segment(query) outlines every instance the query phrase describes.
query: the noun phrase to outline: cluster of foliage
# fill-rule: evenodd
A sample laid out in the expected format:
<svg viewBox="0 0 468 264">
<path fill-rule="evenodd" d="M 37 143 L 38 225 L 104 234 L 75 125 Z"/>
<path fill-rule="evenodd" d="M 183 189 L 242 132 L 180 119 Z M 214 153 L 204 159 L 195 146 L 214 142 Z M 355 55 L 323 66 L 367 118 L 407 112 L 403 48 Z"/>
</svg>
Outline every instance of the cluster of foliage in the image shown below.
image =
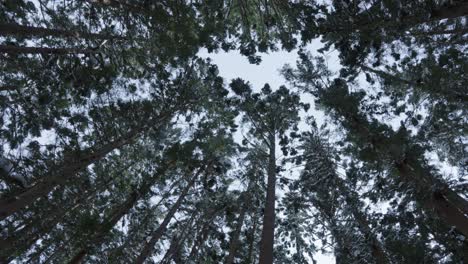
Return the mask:
<svg viewBox="0 0 468 264">
<path fill-rule="evenodd" d="M 468 2 L 464 0 L 396 0 L 337 0 L 329 1 L 229 0 L 189 1 L 107 0 L 3 0 L 0 7 L 0 263 L 316 263 L 316 253 L 333 252 L 337 263 L 468 263 L 468 108 Z M 201 48 L 211 52 L 237 50 L 253 64 L 261 64 L 261 53 L 279 50 L 298 51 L 299 59 L 296 66 L 284 65 L 282 72 L 290 87 L 253 87 L 243 79 L 233 79 L 227 84 L 212 61 L 196 56 Z M 324 126 L 309 114 L 309 105 L 300 99 L 312 95 L 316 110 L 326 113 Z M 327 67 L 325 54 L 337 50 L 341 68 L 335 72 Z M 324 46 L 312 55 L 306 45 L 319 38 Z"/>
</svg>

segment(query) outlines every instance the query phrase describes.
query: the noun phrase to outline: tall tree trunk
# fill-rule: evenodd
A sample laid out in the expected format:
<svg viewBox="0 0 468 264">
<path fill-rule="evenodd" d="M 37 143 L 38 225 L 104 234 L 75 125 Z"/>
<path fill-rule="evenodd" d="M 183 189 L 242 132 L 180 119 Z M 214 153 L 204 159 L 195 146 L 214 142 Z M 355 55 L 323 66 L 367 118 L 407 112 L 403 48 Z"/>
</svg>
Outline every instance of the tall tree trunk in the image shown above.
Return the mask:
<svg viewBox="0 0 468 264">
<path fill-rule="evenodd" d="M 232 264 L 234 261 L 237 251 L 239 244 L 239 239 L 247 210 L 247 207 L 250 203 L 250 192 L 251 188 L 252 180 L 250 180 L 246 191 L 245 191 L 241 197 L 243 198 L 241 202 L 240 201 L 241 207 L 241 209 L 237 223 L 231 239 L 229 249 L 229 253 L 226 259 L 226 264 Z"/>
<path fill-rule="evenodd" d="M 210 219 L 206 221 L 205 222 L 197 236 L 194 242 L 190 251 L 190 253 L 187 259 L 191 261 L 194 261 L 198 256 L 200 245 L 202 245 L 208 235 L 210 230 L 209 228 L 211 224 L 211 218 Z"/>
<path fill-rule="evenodd" d="M 86 54 L 97 53 L 99 50 L 91 49 L 69 48 L 60 48 L 38 47 L 28 47 L 9 45 L 0 45 L 0 53 L 23 54 L 53 54 L 57 55 L 76 54 Z"/>
<path fill-rule="evenodd" d="M 441 8 L 430 10 L 429 9 L 430 17 L 409 15 L 405 16 L 400 16 L 398 21 L 394 18 L 389 18 L 378 21 L 374 21 L 366 15 L 364 19 L 359 19 L 359 20 L 349 24 L 336 24 L 332 26 L 326 26 L 319 29 L 321 34 L 328 34 L 332 32 L 341 33 L 350 33 L 353 31 L 370 31 L 368 32 L 384 29 L 392 29 L 399 32 L 404 32 L 404 31 L 424 23 L 456 18 L 463 17 L 468 15 L 468 2 L 465 0 L 460 0 L 458 1 L 452 1 L 455 3 L 440 7 Z"/>
<path fill-rule="evenodd" d="M 226 259 L 226 264 L 230 264 L 234 263 L 234 261 L 239 245 L 239 239 L 245 216 L 246 212 L 245 205 L 244 205 L 241 210 L 235 230 L 233 234 L 233 236 L 230 242 L 229 251 L 229 253 Z"/>
<path fill-rule="evenodd" d="M 336 174 L 336 180 L 339 190 L 343 194 L 352 214 L 358 225 L 358 227 L 361 232 L 365 237 L 368 245 L 375 260 L 377 264 L 387 264 L 391 263 L 391 262 L 384 248 L 385 248 L 375 235 L 373 231 L 371 230 L 369 222 L 365 214 L 358 208 L 356 206 L 359 199 L 356 194 L 347 187 L 343 180 Z"/>
<path fill-rule="evenodd" d="M 74 176 L 80 171 L 104 157 L 112 151 L 130 143 L 138 135 L 137 131 L 133 131 L 125 138 L 111 142 L 94 151 L 89 151 L 90 153 L 80 157 L 65 158 L 65 159 L 54 174 L 41 180 L 31 187 L 19 194 L 13 197 L 0 200 L 0 220 L 16 212 L 33 203 L 42 196 L 46 196 L 56 187 L 63 184 Z"/>
<path fill-rule="evenodd" d="M 266 201 L 264 213 L 262 235 L 260 250 L 259 264 L 273 264 L 274 244 L 275 213 L 275 197 L 276 175 L 276 165 L 275 146 L 276 142 L 274 134 L 270 134 L 269 137 L 269 155 L 268 168 L 267 175 L 268 173 L 267 188 Z"/>
<path fill-rule="evenodd" d="M 106 236 L 113 228 L 135 205 L 140 199 L 150 191 L 155 181 L 163 175 L 168 170 L 175 164 L 174 160 L 165 166 L 149 179 L 143 182 L 138 190 L 135 190 L 130 193 L 125 201 L 120 205 L 115 208 L 107 219 L 103 221 L 96 232 L 89 238 L 84 242 L 85 246 L 79 250 L 69 263 L 72 264 L 77 264 L 81 263 L 84 258 L 89 252 L 93 248 L 98 246 L 102 244 Z M 167 197 L 169 194 L 167 192 Z"/>
<path fill-rule="evenodd" d="M 150 15 L 150 9 L 143 6 L 138 5 L 134 5 L 130 3 L 126 0 L 96 0 L 90 1 L 92 0 L 88 0 L 86 1 L 93 3 L 91 4 L 95 4 L 103 6 L 107 6 L 118 9 L 124 10 L 125 12 L 129 12 L 137 14 L 141 14 Z"/>
<path fill-rule="evenodd" d="M 8 263 L 20 254 L 23 253 L 29 249 L 40 239 L 46 234 L 50 232 L 63 218 L 63 215 L 67 213 L 71 210 L 73 210 L 78 206 L 74 206 L 72 209 L 60 208 L 53 212 L 51 217 L 45 219 L 39 220 L 35 219 L 41 223 L 34 222 L 29 224 L 20 230 L 11 235 L 11 236 L 1 240 L 0 243 L 0 248 L 2 249 L 0 253 L 0 263 Z"/>
<path fill-rule="evenodd" d="M 70 261 L 69 264 L 78 264 L 82 262 L 82 261 L 93 247 L 101 244 L 105 237 L 109 232 L 118 222 L 122 217 L 126 215 L 139 199 L 142 195 L 138 191 L 134 191 L 127 197 L 126 201 L 117 208 L 114 211 L 109 218 L 102 223 L 97 231 L 93 235 L 93 236 L 84 243 L 86 246 L 80 249 Z"/>
<path fill-rule="evenodd" d="M 92 190 L 81 192 L 78 193 L 75 201 L 71 203 L 72 206 L 67 208 L 62 204 L 50 209 L 46 218 L 42 217 L 38 218 L 31 218 L 22 229 L 18 230 L 10 235 L 10 236 L 0 240 L 0 248 L 2 248 L 2 252 L 0 254 L 0 263 L 7 262 L 5 259 L 13 258 L 26 251 L 39 239 L 49 232 L 68 214 L 81 206 L 85 205 L 87 200 L 101 188 L 95 186 Z M 99 187 L 106 186 L 113 178 L 109 178 L 102 183 Z"/>
<path fill-rule="evenodd" d="M 408 184 L 416 187 L 417 198 L 419 198 L 419 202 L 428 212 L 433 212 L 449 227 L 453 227 L 467 238 L 468 236 L 468 219 L 466 201 L 460 196 L 454 192 L 444 183 L 442 183 L 437 180 L 430 174 L 422 174 L 418 173 L 417 164 L 410 165 L 405 161 L 395 163 L 402 180 Z"/>
<path fill-rule="evenodd" d="M 198 256 L 199 248 L 200 245 L 205 241 L 209 234 L 210 229 L 210 225 L 212 225 L 214 219 L 217 215 L 218 211 L 224 207 L 219 207 L 221 208 L 208 208 L 207 212 L 204 215 L 202 220 L 200 224 L 204 222 L 204 223 L 194 241 L 188 257 L 188 260 L 194 261 Z"/>
<path fill-rule="evenodd" d="M 78 155 L 74 154 L 65 157 L 63 162 L 51 171 L 55 171 L 52 175 L 39 180 L 36 184 L 20 193 L 13 195 L 13 197 L 5 197 L 0 200 L 0 220 L 1 220 L 26 207 L 33 204 L 38 199 L 49 194 L 51 192 L 58 186 L 64 184 L 78 173 L 86 168 L 90 165 L 100 160 L 113 151 L 131 143 L 144 132 L 148 125 L 144 125 L 130 131 L 127 135 L 117 140 L 108 143 L 96 150 L 92 147 Z M 170 118 L 171 114 L 167 112 L 161 114 L 156 118 L 160 125 Z"/>
<path fill-rule="evenodd" d="M 131 241 L 130 239 L 126 239 L 124 243 L 115 249 L 111 251 L 109 255 L 110 255 L 109 259 L 118 259 L 119 257 L 119 252 L 121 252 L 126 248 L 128 248 L 128 246 Z M 151 208 L 157 208 L 169 198 L 171 193 L 172 193 L 173 189 L 176 185 L 175 182 L 173 185 L 166 193 L 158 202 L 158 203 L 152 206 Z M 151 213 L 149 213 L 145 215 L 145 217 L 140 221 L 140 225 L 146 225 L 150 220 Z M 181 178 L 180 180 L 176 181 L 178 183 L 183 179 Z"/>
<path fill-rule="evenodd" d="M 191 227 L 197 213 L 196 209 L 190 217 L 189 221 L 188 222 L 183 228 L 181 234 L 177 234 L 177 233 L 174 235 L 169 248 L 165 254 L 161 261 L 161 264 L 170 264 L 171 260 L 176 252 L 178 251 L 186 239 L 189 233 L 188 231 L 190 226 Z"/>
<path fill-rule="evenodd" d="M 183 190 L 175 203 L 167 213 L 163 221 L 159 227 L 151 234 L 151 239 L 145 242 L 144 246 L 140 254 L 135 261 L 136 264 L 142 264 L 147 258 L 151 256 L 155 245 L 159 240 L 162 236 L 167 228 L 168 225 L 172 218 L 178 210 L 184 199 L 193 185 L 194 185 L 199 175 L 202 171 L 202 168 L 200 168 L 191 179 Z"/>
<path fill-rule="evenodd" d="M 330 232 L 335 241 L 334 250 L 336 260 L 336 264 L 347 264 L 351 258 L 351 248 L 347 241 L 348 240 L 345 235 L 338 227 L 335 216 L 335 210 L 334 206 L 330 203 L 324 203 L 319 200 L 314 200 L 314 204 L 323 216 L 326 222 L 328 223 Z"/>
<path fill-rule="evenodd" d="M 28 36 L 43 37 L 47 36 L 60 37 L 72 37 L 90 39 L 115 40 L 123 40 L 126 38 L 119 36 L 115 36 L 107 34 L 97 33 L 91 33 L 73 30 L 69 30 L 53 29 L 39 27 L 27 26 L 11 23 L 6 24 L 0 24 L 0 35 L 11 35 Z"/>
<path fill-rule="evenodd" d="M 466 237 L 468 237 L 468 201 L 449 188 L 449 186 L 434 176 L 430 170 L 421 166 L 419 158 L 423 159 L 423 157 L 405 157 L 401 160 L 402 157 L 395 157 L 391 150 L 401 148 L 401 146 L 389 147 L 386 140 L 382 140 L 382 137 L 373 133 L 369 130 L 367 121 L 364 117 L 360 118 L 349 113 L 343 114 L 350 126 L 350 132 L 360 137 L 361 139 L 371 143 L 376 150 L 384 153 L 394 160 L 394 164 L 398 172 L 399 179 L 408 187 L 414 188 L 416 202 L 420 204 L 428 213 L 436 215 L 444 223 L 449 227 L 455 227 L 455 229 Z"/>
<path fill-rule="evenodd" d="M 257 218 L 255 212 L 253 212 L 252 215 L 253 221 L 252 232 L 250 235 L 249 240 L 249 244 L 247 258 L 247 262 L 245 263 L 256 263 L 254 258 L 253 262 L 252 260 L 254 257 L 254 250 L 255 240 L 255 236 L 257 229 Z"/>
<path fill-rule="evenodd" d="M 408 85 L 413 87 L 425 93 L 430 93 L 433 97 L 444 96 L 441 92 L 435 91 L 427 91 L 425 88 L 428 84 L 424 82 L 417 82 L 412 80 L 408 80 L 387 72 L 377 69 L 372 68 L 365 65 L 359 65 L 365 71 L 367 71 L 379 76 L 381 78 Z M 468 94 L 461 93 L 457 93 L 454 91 L 447 97 L 444 98 L 449 102 L 457 103 L 461 101 L 468 101 Z"/>
<path fill-rule="evenodd" d="M 468 16 L 468 1 L 464 0 L 454 0 L 456 1 L 449 1 L 454 3 L 452 4 L 448 4 L 445 6 L 438 9 L 432 10 L 431 15 L 431 20 L 435 20 L 450 19 L 459 17 Z"/>
</svg>

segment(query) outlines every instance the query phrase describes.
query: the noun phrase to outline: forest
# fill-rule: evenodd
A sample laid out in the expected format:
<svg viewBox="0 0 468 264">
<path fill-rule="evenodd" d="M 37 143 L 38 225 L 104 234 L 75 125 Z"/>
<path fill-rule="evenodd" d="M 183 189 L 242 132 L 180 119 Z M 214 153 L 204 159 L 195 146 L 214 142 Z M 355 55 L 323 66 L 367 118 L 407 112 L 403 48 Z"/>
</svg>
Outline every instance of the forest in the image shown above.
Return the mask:
<svg viewBox="0 0 468 264">
<path fill-rule="evenodd" d="M 468 0 L 5 0 L 0 0 L 0 263 L 62 263 L 261 264 L 420 264 L 468 263 Z M 276 52 L 288 52 L 298 57 L 296 63 L 275 65 L 286 84 L 267 83 L 258 87 L 242 77 L 225 79 L 215 61 L 201 54 L 235 53 L 252 65 L 262 65 L 262 59 Z M 327 55 L 336 54 L 339 67 L 330 67 Z M 320 43 L 320 49 L 309 49 L 312 42 Z"/>
</svg>

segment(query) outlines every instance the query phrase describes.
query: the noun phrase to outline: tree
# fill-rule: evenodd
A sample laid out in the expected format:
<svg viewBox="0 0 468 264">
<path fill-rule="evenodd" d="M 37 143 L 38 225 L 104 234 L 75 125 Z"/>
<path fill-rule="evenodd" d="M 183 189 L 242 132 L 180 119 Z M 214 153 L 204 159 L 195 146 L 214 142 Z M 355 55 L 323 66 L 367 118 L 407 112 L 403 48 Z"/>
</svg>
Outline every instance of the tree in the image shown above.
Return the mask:
<svg viewBox="0 0 468 264">
<path fill-rule="evenodd" d="M 260 263 L 273 263 L 274 230 L 275 226 L 275 194 L 277 175 L 276 152 L 277 136 L 281 139 L 280 145 L 284 154 L 288 155 L 288 137 L 284 135 L 288 130 L 295 127 L 299 120 L 299 110 L 302 108 L 307 109 L 308 105 L 302 104 L 298 95 L 291 92 L 284 86 L 273 92 L 268 84 L 263 87 L 261 93 L 252 93 L 251 89 L 248 84 L 239 79 L 236 79 L 231 82 L 230 87 L 237 95 L 239 102 L 239 107 L 244 115 L 243 120 L 250 124 L 249 133 L 263 145 L 267 150 L 263 152 L 267 155 L 267 187 L 263 223 L 261 247 L 260 248 Z"/>
<path fill-rule="evenodd" d="M 298 72 L 291 71 L 287 69 L 285 71 L 291 78 L 301 83 L 301 88 L 306 89 L 317 97 L 317 103 L 329 110 L 333 117 L 338 120 L 340 125 L 348 131 L 347 140 L 352 143 L 349 148 L 350 152 L 375 170 L 386 170 L 396 183 L 407 188 L 409 194 L 426 213 L 435 215 L 443 224 L 448 231 L 453 225 L 459 233 L 465 234 L 466 218 L 463 213 L 466 208 L 466 200 L 438 176 L 423 157 L 424 146 L 411 136 L 403 124 L 396 132 L 389 127 L 371 116 L 380 109 L 374 100 L 365 106 L 366 91 L 350 92 L 348 84 L 344 80 L 339 78 L 327 83 L 330 73 L 323 70 L 323 64 L 319 61 L 315 65 L 304 57 L 304 62 Z M 315 78 L 322 73 L 323 80 Z M 464 247 L 462 242 L 459 247 Z"/>
<path fill-rule="evenodd" d="M 348 211 L 354 220 L 354 222 L 364 239 L 366 245 L 372 256 L 375 263 L 391 263 L 391 259 L 388 254 L 384 246 L 370 226 L 366 213 L 361 211 L 363 204 L 360 200 L 357 192 L 349 188 L 345 178 L 344 180 L 338 175 L 333 156 L 336 155 L 335 150 L 325 141 L 316 128 L 312 127 L 311 132 L 306 137 L 304 146 L 304 158 L 306 162 L 303 174 L 298 183 L 303 185 L 305 189 L 302 193 L 316 192 L 317 197 L 312 203 L 316 205 L 325 215 L 329 221 L 333 221 L 336 216 L 332 216 L 331 209 L 327 207 L 327 203 L 339 205 L 341 199 L 346 203 L 344 210 Z M 341 235 L 335 232 L 336 240 L 341 240 Z M 342 248 L 337 249 L 342 251 Z"/>
</svg>

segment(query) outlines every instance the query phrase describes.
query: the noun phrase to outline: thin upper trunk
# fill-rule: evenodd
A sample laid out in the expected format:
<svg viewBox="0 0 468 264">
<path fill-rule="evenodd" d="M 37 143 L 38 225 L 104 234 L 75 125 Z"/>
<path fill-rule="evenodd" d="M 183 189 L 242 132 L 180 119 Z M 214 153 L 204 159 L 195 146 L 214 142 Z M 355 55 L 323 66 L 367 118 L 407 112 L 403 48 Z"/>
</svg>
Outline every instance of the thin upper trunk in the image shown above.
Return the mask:
<svg viewBox="0 0 468 264">
<path fill-rule="evenodd" d="M 112 251 L 109 255 L 110 255 L 109 259 L 118 259 L 119 252 L 121 252 L 125 249 L 128 248 L 129 243 L 131 242 L 131 238 L 127 238 L 124 243 Z M 166 193 L 158 202 L 158 203 L 152 206 L 151 208 L 159 208 L 159 206 L 165 202 L 169 197 L 177 183 L 183 179 L 179 179 L 181 180 L 175 182 L 172 186 Z M 145 216 L 140 222 L 141 227 L 142 226 L 147 225 L 151 218 L 152 213 L 148 212 Z"/>
<path fill-rule="evenodd" d="M 189 221 L 184 227 L 180 235 L 176 233 L 173 237 L 169 248 L 162 259 L 161 263 L 164 264 L 169 264 L 174 255 L 180 248 L 182 244 L 183 244 L 189 233 L 188 231 L 190 226 L 191 227 L 196 215 L 197 211 L 195 210 L 190 217 Z"/>
<path fill-rule="evenodd" d="M 85 32 L 74 30 L 69 30 L 53 29 L 38 27 L 18 25 L 20 24 L 7 23 L 9 24 L 0 24 L 0 35 L 15 35 L 26 36 L 43 37 L 47 36 L 62 37 L 72 37 L 90 39 L 100 39 L 107 40 L 122 39 L 126 39 L 123 37 L 100 33 L 93 33 Z"/>
<path fill-rule="evenodd" d="M 41 220 L 35 219 L 36 222 L 32 222 L 20 230 L 16 232 L 10 236 L 0 241 L 0 248 L 2 248 L 0 255 L 0 263 L 7 263 L 12 260 L 20 254 L 23 253 L 29 249 L 42 237 L 49 232 L 63 219 L 63 215 L 76 208 L 79 204 L 74 206 L 71 209 L 63 207 L 64 208 L 58 208 L 53 212 L 52 216 Z"/>
<path fill-rule="evenodd" d="M 449 2 L 454 2 L 453 4 L 449 4 L 446 6 L 442 7 L 438 9 L 432 10 L 431 15 L 431 20 L 436 20 L 449 19 L 461 17 L 466 16 L 468 15 L 468 1 L 464 0 L 460 0 L 458 1 L 451 1 Z"/>
<path fill-rule="evenodd" d="M 424 87 L 428 84 L 420 80 L 416 81 L 410 80 L 405 79 L 393 74 L 377 69 L 372 68 L 365 65 L 361 65 L 361 68 L 365 71 L 371 72 L 375 74 L 384 79 L 385 79 L 404 84 L 417 88 L 421 91 L 425 93 L 433 93 L 432 97 L 438 97 L 443 95 L 436 91 L 429 91 Z M 450 101 L 459 102 L 460 100 L 464 101 L 468 100 L 468 95 L 463 93 L 458 93 L 452 90 L 450 96 L 446 97 L 446 101 L 452 102 Z"/>
<path fill-rule="evenodd" d="M 355 206 L 358 200 L 357 194 L 348 189 L 342 179 L 337 176 L 336 179 L 338 187 L 340 191 L 344 196 L 351 210 L 350 210 L 355 220 L 358 225 L 359 230 L 363 233 L 366 238 L 368 244 L 372 254 L 377 264 L 386 264 L 391 263 L 382 243 L 378 240 L 373 231 L 371 230 L 369 222 L 366 216 L 360 209 Z"/>
<path fill-rule="evenodd" d="M 39 180 L 36 184 L 21 192 L 11 197 L 7 197 L 0 200 L 0 220 L 1 220 L 26 207 L 33 204 L 39 198 L 46 196 L 58 186 L 62 185 L 72 178 L 79 172 L 83 170 L 93 163 L 102 159 L 108 154 L 113 151 L 131 143 L 146 130 L 146 125 L 130 131 L 127 135 L 117 140 L 108 143 L 96 150 L 93 147 L 81 153 L 85 153 L 83 156 L 72 154 L 68 157 L 65 157 L 63 162 L 58 166 L 52 170 L 54 174 Z M 170 114 L 164 113 L 159 116 L 158 120 L 161 124 L 170 117 Z"/>
<path fill-rule="evenodd" d="M 238 221 L 236 224 L 236 227 L 231 240 L 229 248 L 229 253 L 226 260 L 226 264 L 230 264 L 234 263 L 234 261 L 239 245 L 239 239 L 244 220 L 246 212 L 245 206 L 243 206 L 240 213 Z"/>
<path fill-rule="evenodd" d="M 195 260 L 198 256 L 200 245 L 205 241 L 209 234 L 210 228 L 212 224 L 215 217 L 217 216 L 217 212 L 218 212 L 220 208 L 209 208 L 207 212 L 205 213 L 201 222 L 204 223 L 197 235 L 196 234 L 196 238 L 194 241 L 188 257 L 189 260 Z"/>
<path fill-rule="evenodd" d="M 47 218 L 31 218 L 22 229 L 18 230 L 0 241 L 0 248 L 2 248 L 2 252 L 0 254 L 0 263 L 7 262 L 6 259 L 11 259 L 28 250 L 39 239 L 46 234 L 52 229 L 68 214 L 81 206 L 85 205 L 87 200 L 99 190 L 101 186 L 106 186 L 112 179 L 111 177 L 91 190 L 78 193 L 75 201 L 73 201 L 71 207 L 66 207 L 62 204 L 50 209 Z"/>
<path fill-rule="evenodd" d="M 172 162 L 166 166 L 159 171 L 149 179 L 143 183 L 142 183 L 140 188 L 130 193 L 125 201 L 114 209 L 111 213 L 108 219 L 107 219 L 101 224 L 99 229 L 88 239 L 84 242 L 85 246 L 79 250 L 69 263 L 72 264 L 77 264 L 81 263 L 84 258 L 89 252 L 92 248 L 98 246 L 102 244 L 106 236 L 112 229 L 135 205 L 140 199 L 150 191 L 155 181 L 169 169 L 175 163 Z"/>
<path fill-rule="evenodd" d="M 416 186 L 417 197 L 419 198 L 419 203 L 428 211 L 433 212 L 449 227 L 453 227 L 466 237 L 468 237 L 468 228 L 467 203 L 463 198 L 446 186 L 446 184 L 435 180 L 432 175 L 426 174 L 420 174 L 415 167 L 418 165 L 411 166 L 405 161 L 395 163 L 397 168 L 403 181 L 409 184 Z"/>
<path fill-rule="evenodd" d="M 194 185 L 198 176 L 202 171 L 201 167 L 197 172 L 191 179 L 183 190 L 175 203 L 167 213 L 163 221 L 159 227 L 153 232 L 152 232 L 150 240 L 145 242 L 144 246 L 140 254 L 135 261 L 136 264 L 142 264 L 146 259 L 152 255 L 155 244 L 157 243 L 164 233 L 169 223 L 175 214 L 178 210 L 184 199 L 193 185 Z"/>
<path fill-rule="evenodd" d="M 106 6 L 114 8 L 121 10 L 125 12 L 129 12 L 137 14 L 151 15 L 151 12 L 150 5 L 148 6 L 134 5 L 130 3 L 126 0 L 96 0 L 92 1 L 90 0 L 86 0 L 94 4 L 96 4 L 102 6 Z"/>
<path fill-rule="evenodd" d="M 238 220 L 230 242 L 229 251 L 229 253 L 226 259 L 226 264 L 232 264 L 234 261 L 239 245 L 239 239 L 247 210 L 247 207 L 250 203 L 250 192 L 252 181 L 249 181 L 249 184 L 246 191 L 245 191 L 242 196 L 240 196 L 244 198 L 240 204 L 241 204 L 241 208 Z"/>
<path fill-rule="evenodd" d="M 421 166 L 418 157 L 409 157 L 401 161 L 394 157 L 390 147 L 386 143 L 381 140 L 374 134 L 370 132 L 364 119 L 360 119 L 348 113 L 345 116 L 351 126 L 352 132 L 363 137 L 366 141 L 371 143 L 375 148 L 395 159 L 394 164 L 398 172 L 399 179 L 409 187 L 414 188 L 416 200 L 428 213 L 433 213 L 445 223 L 449 227 L 453 227 L 468 238 L 468 201 L 449 188 L 449 186 L 434 176 L 431 171 Z"/>
<path fill-rule="evenodd" d="M 409 15 L 396 18 L 384 18 L 379 21 L 371 20 L 368 15 L 365 15 L 360 19 L 352 23 L 336 24 L 332 26 L 326 26 L 319 29 L 322 34 L 328 34 L 331 32 L 344 32 L 349 33 L 353 31 L 379 31 L 382 29 L 392 29 L 398 32 L 404 32 L 409 29 L 424 23 L 443 20 L 444 19 L 452 19 L 467 16 L 468 14 L 468 2 L 465 0 L 455 1 L 455 3 L 435 9 L 430 11 L 430 17 Z"/>
<path fill-rule="evenodd" d="M 255 236 L 257 228 L 257 218 L 255 214 L 255 212 L 252 213 L 253 222 L 252 231 L 249 238 L 249 244 L 247 258 L 247 262 L 245 263 L 255 263 L 255 258 L 252 262 L 252 260 L 254 257 L 254 252 Z"/>
<path fill-rule="evenodd" d="M 273 262 L 274 239 L 275 217 L 275 196 L 276 174 L 276 165 L 275 146 L 276 142 L 274 134 L 270 134 L 269 139 L 269 148 L 268 172 L 267 188 L 266 201 L 264 213 L 262 235 L 260 250 L 259 264 L 272 264 Z"/>
<path fill-rule="evenodd" d="M 205 222 L 197 236 L 193 244 L 189 254 L 188 259 L 193 261 L 193 260 L 197 259 L 199 251 L 200 246 L 202 245 L 209 233 L 210 229 L 211 221 L 207 220 L 209 221 L 205 221 Z"/>
<path fill-rule="evenodd" d="M 91 49 L 69 48 L 60 48 L 38 47 L 29 47 L 9 45 L 0 45 L 0 53 L 23 54 L 53 54 L 57 55 L 76 54 L 85 54 L 96 53 L 99 51 L 96 49 Z"/>
<path fill-rule="evenodd" d="M 95 151 L 91 151 L 91 153 L 84 156 L 65 159 L 58 169 L 56 169 L 55 174 L 44 178 L 31 187 L 19 194 L 11 198 L 5 198 L 0 201 L 0 220 L 16 212 L 33 203 L 38 199 L 44 196 L 46 196 L 58 186 L 63 184 L 68 180 L 75 176 L 78 172 L 84 169 L 90 165 L 106 156 L 110 152 L 132 142 L 136 135 L 138 135 L 137 131 L 131 131 L 127 137 L 111 142 L 107 144 Z"/>
<path fill-rule="evenodd" d="M 101 224 L 99 230 L 88 240 L 84 242 L 85 246 L 78 251 L 73 258 L 68 262 L 71 264 L 80 264 L 85 257 L 93 247 L 101 244 L 105 237 L 109 232 L 118 222 L 122 217 L 126 215 L 135 204 L 138 200 L 141 195 L 138 191 L 133 191 L 128 197 L 126 201 L 117 208 L 115 210 L 108 219 Z"/>
<path fill-rule="evenodd" d="M 333 238 L 335 243 L 334 248 L 335 257 L 336 261 L 336 264 L 347 264 L 351 258 L 350 259 L 351 253 L 351 247 L 348 243 L 348 239 L 345 237 L 345 233 L 341 232 L 337 223 L 335 216 L 336 210 L 334 204 L 329 201 L 327 202 L 323 202 L 318 199 L 314 199 L 313 202 L 316 208 L 317 208 L 328 224 L 328 227 Z"/>
</svg>

